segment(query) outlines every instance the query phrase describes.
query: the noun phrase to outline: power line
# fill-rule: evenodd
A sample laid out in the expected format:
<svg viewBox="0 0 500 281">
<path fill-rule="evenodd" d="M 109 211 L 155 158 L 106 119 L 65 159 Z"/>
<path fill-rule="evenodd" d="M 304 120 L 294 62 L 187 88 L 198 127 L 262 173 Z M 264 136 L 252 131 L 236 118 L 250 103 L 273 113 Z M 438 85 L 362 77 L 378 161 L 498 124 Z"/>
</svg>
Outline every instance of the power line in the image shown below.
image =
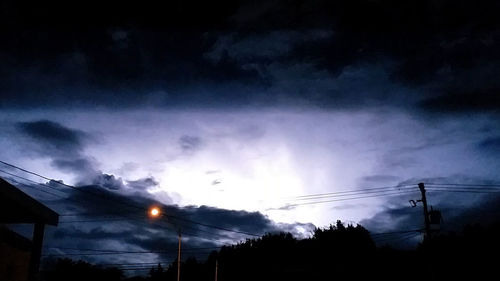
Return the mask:
<svg viewBox="0 0 500 281">
<path fill-rule="evenodd" d="M 23 183 L 20 182 L 11 178 L 9 178 L 9 182 L 10 181 L 23 186 L 29 188 L 35 189 L 36 191 L 46 193 L 58 198 L 78 203 L 85 204 L 86 202 L 72 198 L 63 196 L 55 193 L 52 193 L 46 190 L 40 189 L 35 188 L 34 186 Z M 65 195 L 69 196 L 69 195 L 58 189 L 46 184 L 37 182 L 17 175 L 6 172 L 7 171 L 0 170 L 0 172 L 2 172 L 14 177 L 22 179 L 31 183 L 35 185 L 43 186 L 60 192 L 64 194 Z"/>
<path fill-rule="evenodd" d="M 69 196 L 69 195 L 58 189 L 46 184 L 37 182 L 23 177 L 0 170 L 0 171 L 12 176 L 25 180 L 34 184 L 56 190 L 57 191 L 64 193 L 64 194 Z M 82 204 L 86 204 L 88 202 L 84 202 L 80 200 L 75 200 L 77 199 L 62 196 L 54 193 L 49 193 L 52 195 L 58 197 L 62 199 L 71 201 Z M 41 192 L 47 192 L 46 190 L 40 189 L 36 189 L 35 187 L 25 184 L 19 182 L 15 180 L 11 179 L 13 181 L 17 183 L 26 187 L 33 188 Z M 132 218 L 124 216 L 124 215 L 117 214 L 117 216 L 120 216 L 128 219 L 132 219 Z M 118 211 L 116 210 L 110 210 L 111 213 Z"/>
<path fill-rule="evenodd" d="M 110 199 L 105 197 L 101 197 L 101 194 L 97 194 L 86 190 L 82 190 L 73 186 L 62 183 L 41 175 L 37 173 L 31 172 L 27 170 L 5 162 L 0 160 L 0 163 L 16 168 L 20 170 L 40 177 L 50 181 L 53 181 L 58 184 L 77 190 L 81 192 L 85 192 L 99 197 L 102 199 Z M 225 231 L 238 233 L 256 237 L 260 237 L 261 235 L 240 231 L 233 230 L 221 227 L 211 225 L 197 222 L 192 220 L 182 218 L 171 215 L 168 215 L 168 217 L 189 222 L 195 224 L 213 228 Z M 128 203 L 120 201 L 115 202 L 138 209 L 146 211 L 148 210 L 145 208 Z"/>
<path fill-rule="evenodd" d="M 187 228 L 192 229 L 196 231 L 205 232 L 211 234 L 215 236 L 219 236 L 225 239 L 232 239 L 232 237 L 230 237 L 220 234 L 210 232 L 197 228 L 191 227 L 181 224 L 179 224 L 183 234 L 192 237 L 196 237 L 205 240 L 214 242 L 218 243 L 222 242 L 218 239 L 213 239 L 190 232 L 185 230 L 184 228 Z M 134 218 L 130 218 L 126 217 L 121 219 L 115 218 L 117 219 L 93 220 L 72 221 L 62 222 L 59 223 L 87 223 L 107 221 L 138 221 L 144 224 L 146 224 L 147 223 L 143 220 L 145 219 Z M 169 222 L 163 221 L 158 221 L 158 223 L 152 223 L 154 226 L 161 227 L 161 229 L 165 229 L 170 231 L 176 233 L 176 231 L 170 228 L 166 228 L 163 226 L 158 224 L 162 222 L 167 223 Z"/>
<path fill-rule="evenodd" d="M 32 188 L 35 189 L 35 187 L 25 184 L 13 179 L 9 178 L 8 181 L 12 183 L 14 183 L 18 185 L 24 186 L 28 188 Z M 37 192 L 40 192 L 51 195 L 58 198 L 63 198 L 63 197 L 57 194 L 44 190 L 42 190 L 36 189 Z M 2 172 L 1 170 L 0 172 Z"/>
<path fill-rule="evenodd" d="M 304 195 L 287 198 L 290 199 L 297 198 L 297 200 L 299 200 L 298 198 L 308 198 L 312 197 L 313 198 L 327 196 L 334 195 L 358 193 L 373 193 L 370 191 L 383 190 L 397 188 L 399 189 L 407 187 L 416 186 L 414 185 L 398 185 L 396 186 L 387 186 L 383 187 L 367 188 L 352 190 L 341 191 L 325 193 L 315 194 Z"/>
<path fill-rule="evenodd" d="M 170 253 L 175 254 L 177 250 L 171 249 L 173 250 L 168 251 L 164 250 L 165 251 L 124 251 L 104 252 L 82 253 L 56 253 L 46 254 L 40 255 L 44 257 L 67 256 L 92 256 L 115 255 L 128 255 L 155 254 Z M 190 250 L 186 249 L 185 251 L 183 248 L 183 252 L 187 252 L 191 254 L 202 253 L 208 253 L 213 251 L 217 248 L 215 248 L 211 250 L 210 249 L 200 250 Z"/>
<path fill-rule="evenodd" d="M 151 270 L 151 268 L 120 268 L 120 270 L 128 271 L 131 270 L 138 270 L 136 271 L 141 270 Z"/>
<path fill-rule="evenodd" d="M 475 189 L 455 188 L 434 187 L 433 187 L 432 186 L 427 188 L 429 191 L 440 192 L 448 192 L 475 193 L 499 193 L 500 191 L 500 189 L 495 190 Z"/>
<path fill-rule="evenodd" d="M 59 224 L 72 223 L 84 223 L 101 222 L 118 221 L 125 221 L 134 220 L 136 219 L 128 218 L 111 218 L 107 219 L 102 219 L 84 220 L 66 221 L 59 221 Z"/>
<path fill-rule="evenodd" d="M 37 182 L 17 175 L 0 169 L 0 173 L 1 172 L 10 176 L 22 179 L 28 181 L 37 185 L 45 186 L 60 192 L 63 192 L 60 190 L 46 185 L 42 183 Z M 36 189 L 38 191 L 53 195 L 61 198 L 65 198 L 60 195 L 55 194 L 47 191 L 46 190 Z M 23 184 L 19 182 L 18 182 L 13 179 L 9 179 L 12 181 L 14 181 L 20 184 Z M 28 187 L 35 189 L 36 188 L 28 185 L 25 186 Z"/>
<path fill-rule="evenodd" d="M 442 189 L 428 188 L 429 191 L 438 192 L 445 192 L 464 193 L 478 193 L 485 194 L 496 193 L 500 193 L 500 191 L 494 191 L 476 190 L 465 190 L 447 189 Z"/>
<path fill-rule="evenodd" d="M 260 235 L 242 231 L 232 230 L 222 227 L 212 225 L 198 222 L 188 219 L 178 217 L 170 215 L 164 215 L 167 217 L 173 218 L 179 220 L 189 222 L 198 225 L 216 229 L 226 231 L 231 232 L 248 235 L 249 236 L 259 237 L 263 235 Z"/>
<path fill-rule="evenodd" d="M 24 169 L 12 164 L 10 164 L 0 160 L 0 163 L 18 169 L 22 171 L 42 178 L 73 189 L 81 192 L 91 194 L 105 200 L 108 200 L 114 203 L 118 203 L 129 207 L 144 211 L 147 211 L 147 208 L 146 208 L 118 200 L 113 200 L 107 197 L 103 197 L 102 194 L 95 193 L 88 190 L 83 190 L 74 186 L 62 183 L 53 179 L 44 176 L 34 172 Z M 168 217 L 184 221 L 203 226 L 220 230 L 242 234 L 250 236 L 258 237 L 262 236 L 259 234 L 255 234 L 247 232 L 234 230 L 222 227 L 202 223 L 188 219 L 178 217 L 172 215 L 168 215 Z"/>
<path fill-rule="evenodd" d="M 156 262 L 147 262 L 129 263 L 104 263 L 100 263 L 94 265 L 101 266 L 124 266 L 131 265 L 129 266 L 136 265 L 148 265 L 167 264 L 173 262 L 171 261 L 158 261 Z"/>
<path fill-rule="evenodd" d="M 122 250 L 106 249 L 81 248 L 64 247 L 60 247 L 46 246 L 45 249 L 71 250 L 76 251 L 84 251 L 102 253 L 131 253 L 135 254 L 135 253 L 139 254 L 144 253 L 166 253 L 170 251 L 174 251 L 178 250 L 176 248 L 166 249 L 155 251 L 126 251 Z M 219 249 L 225 245 L 222 246 L 206 247 L 184 248 L 183 251 L 193 251 L 206 250 Z"/>
<path fill-rule="evenodd" d="M 463 186 L 446 186 L 432 185 L 427 186 L 430 188 L 449 189 L 467 190 L 471 190 L 490 191 L 500 191 L 500 188 L 490 187 L 481 187 Z"/>
<path fill-rule="evenodd" d="M 371 236 L 380 235 L 385 235 L 400 234 L 407 233 L 420 232 L 424 230 L 425 229 L 415 229 L 411 230 L 407 230 L 397 231 L 390 232 L 374 233 L 370 233 Z"/>
<path fill-rule="evenodd" d="M 325 193 L 304 195 L 292 197 L 288 197 L 287 199 L 291 199 L 297 201 L 311 200 L 327 198 L 347 197 L 351 196 L 369 194 L 374 194 L 393 191 L 388 189 L 396 188 L 400 191 L 404 191 L 408 189 L 408 187 L 412 187 L 415 185 L 395 185 L 397 186 L 392 186 L 369 188 L 365 188 L 356 190 L 346 191 L 342 191 Z M 473 189 L 476 191 L 484 192 L 489 191 L 496 191 L 500 190 L 492 187 L 500 187 L 500 185 L 471 184 L 427 184 L 430 185 L 443 185 L 462 186 L 465 188 Z M 451 187 L 437 186 L 435 188 L 450 188 Z M 484 188 L 472 188 L 472 186 L 479 186 Z M 428 188 L 434 188 L 433 186 Z M 299 204 L 293 204 L 294 206 Z"/>
<path fill-rule="evenodd" d="M 111 202 L 116 204 L 117 203 L 123 205 L 127 207 L 131 207 L 142 211 L 147 211 L 147 208 L 145 208 L 138 206 L 129 203 L 116 200 L 113 200 L 107 197 L 103 197 L 102 194 L 97 193 L 87 190 L 83 190 L 74 186 L 62 183 L 62 182 L 52 179 L 31 171 L 22 168 L 12 164 L 10 164 L 0 160 L 0 163 L 4 164 L 11 167 L 18 169 L 22 171 L 39 177 L 63 186 L 66 187 L 76 190 L 83 193 L 95 196 L 101 199 L 110 201 Z M 51 186 L 44 184 L 36 183 L 50 188 L 52 188 Z M 31 181 L 31 180 L 24 178 L 25 179 L 29 181 Z"/>
<path fill-rule="evenodd" d="M 315 197 L 305 198 L 301 198 L 295 199 L 295 201 L 299 201 L 312 200 L 328 198 L 338 198 L 354 196 L 361 195 L 372 194 L 383 193 L 392 192 L 396 192 L 393 190 L 373 190 L 375 191 L 358 192 L 354 192 L 350 194 L 327 195 L 324 195 Z M 409 188 L 404 188 L 404 190 L 397 190 L 400 191 L 406 191 L 411 189 Z"/>
<path fill-rule="evenodd" d="M 5 164 L 3 165 L 9 166 L 11 167 L 25 172 L 45 179 L 50 181 L 53 180 L 42 175 L 29 171 L 14 165 L 8 163 L 1 160 L 0 159 L 0 163 Z"/>
<path fill-rule="evenodd" d="M 374 241 L 377 243 L 386 243 L 390 241 L 391 243 L 403 241 L 409 239 L 410 239 L 419 235 L 421 234 L 419 233 L 407 233 L 400 236 L 392 237 L 385 237 L 381 239 Z"/>
<path fill-rule="evenodd" d="M 80 256 L 96 256 L 117 255 L 131 255 L 152 254 L 163 254 L 167 253 L 176 254 L 176 250 L 171 250 L 173 251 L 160 251 L 138 252 L 117 252 L 95 253 L 61 253 L 47 254 L 43 254 L 40 256 L 45 257 L 53 257 Z M 215 250 L 200 250 L 198 251 L 188 251 L 189 254 L 194 254 L 203 253 L 207 254 Z"/>
<path fill-rule="evenodd" d="M 36 182 L 26 178 L 16 175 L 3 171 L 1 171 L 15 177 L 20 178 L 37 185 L 43 186 L 62 192 L 60 190 L 48 185 L 41 183 Z M 123 219 L 112 219 L 115 220 L 123 220 L 121 221 L 132 220 L 139 221 L 143 223 L 147 223 L 142 219 L 140 219 L 128 217 L 124 215 L 117 214 L 117 216 L 123 217 Z M 71 198 L 61 196 L 56 194 L 50 193 L 51 194 L 54 196 L 67 200 L 85 204 L 87 202 L 85 202 Z M 210 240 L 210 239 L 193 234 L 188 232 L 189 233 L 183 232 L 189 236 L 196 236 L 202 238 L 206 240 Z M 16 181 L 11 179 L 12 181 L 17 182 L 17 183 L 27 187 L 34 188 L 33 186 L 27 185 Z M 103 221 L 101 220 L 90 220 L 86 221 L 79 221 L 80 222 L 90 222 Z M 49 192 L 46 191 L 41 189 L 35 189 L 38 191 L 49 193 Z M 72 223 L 79 222 L 77 221 L 69 222 L 64 222 L 58 222 L 60 223 Z M 163 227 L 156 223 L 152 225 L 154 225 L 159 227 Z M 169 230 L 171 229 L 167 228 L 165 229 Z"/>
<path fill-rule="evenodd" d="M 6 172 L 8 174 L 15 177 L 20 178 L 29 182 L 33 183 L 33 184 L 42 186 L 62 192 L 62 191 L 49 185 L 31 180 L 17 175 Z M 122 215 L 117 213 L 116 216 L 122 217 L 122 219 L 109 219 L 106 221 L 116 221 L 120 220 L 122 221 L 131 220 L 138 221 L 145 224 L 144 218 L 132 218 L 128 216 Z M 199 237 L 199 238 L 210 241 L 221 242 L 218 240 L 210 239 L 206 237 L 203 237 L 199 235 L 184 231 L 182 232 L 189 236 Z M 67 197 L 65 197 L 55 194 L 53 195 L 63 199 L 76 202 L 82 204 L 86 204 L 86 202 Z M 88 221 L 59 222 L 62 223 L 95 222 L 104 220 L 86 220 Z M 11 179 L 13 181 L 30 188 L 35 188 L 35 187 L 21 183 Z M 164 227 L 158 224 L 163 221 L 159 221 L 152 224 L 162 228 Z M 204 232 L 210 233 L 210 232 L 199 229 L 196 229 L 191 227 L 189 228 Z M 48 192 L 42 189 L 36 189 L 37 191 Z M 224 238 L 230 238 L 230 237 L 219 235 Z M 174 231 L 169 228 L 163 228 L 172 231 Z M 113 210 L 112 212 L 116 212 L 119 210 Z M 182 227 L 187 227 L 186 225 L 182 225 Z M 213 233 L 212 234 L 217 235 Z"/>
<path fill-rule="evenodd" d="M 209 234 L 216 236 L 223 237 L 221 238 L 228 239 L 232 239 L 232 237 L 231 237 L 217 233 L 208 231 L 203 229 L 190 226 L 186 225 L 181 225 L 182 227 L 190 229 L 197 231 L 203 232 Z"/>
<path fill-rule="evenodd" d="M 293 197 L 297 201 L 311 200 L 312 202 L 288 204 L 284 207 L 293 207 L 297 206 L 343 201 L 368 198 L 384 196 L 397 195 L 412 192 L 414 191 L 409 189 L 410 185 L 400 185 L 396 186 L 390 186 L 384 187 L 368 188 L 350 191 L 343 191 L 327 193 L 306 195 Z M 498 185 L 476 185 L 479 186 L 484 186 L 484 188 L 472 188 L 471 185 L 460 184 L 463 188 L 458 188 L 434 186 L 430 186 L 429 190 L 440 192 L 453 192 L 476 193 L 495 193 L 500 192 L 500 189 L 491 188 Z M 313 200 L 324 199 L 327 198 L 340 198 L 338 199 L 328 200 L 312 201 Z M 386 189 L 396 188 L 401 189 L 397 192 Z M 362 195 L 365 194 L 371 194 L 373 195 L 361 196 L 355 196 L 358 195 Z M 490 188 L 486 189 L 485 190 L 486 186 Z M 459 184 L 452 184 L 455 186 Z M 347 198 L 341 198 L 343 197 L 349 197 Z"/>
<path fill-rule="evenodd" d="M 181 231 L 189 236 L 191 236 L 198 237 L 207 240 L 211 241 L 215 241 L 217 240 L 209 239 L 208 238 L 189 232 L 185 231 L 184 228 L 186 228 L 201 232 L 202 232 L 216 236 L 218 236 L 225 239 L 233 239 L 233 237 L 228 236 L 217 233 L 212 232 L 199 228 L 192 227 L 184 224 L 178 224 L 182 227 L 183 231 Z M 133 220 L 137 221 L 141 219 L 131 218 L 109 218 L 107 219 L 96 219 L 82 220 L 66 221 L 62 221 L 58 222 L 61 224 L 76 223 L 85 223 L 104 222 L 125 221 Z"/>
<path fill-rule="evenodd" d="M 425 186 L 430 185 L 449 186 L 458 186 L 471 187 L 475 186 L 484 187 L 495 187 L 500 188 L 500 184 L 478 184 L 472 183 L 472 184 L 454 183 L 424 183 L 427 185 Z"/>
<path fill-rule="evenodd" d="M 422 229 L 414 229 L 416 230 L 398 231 L 388 232 L 384 233 L 372 234 L 372 238 L 375 243 L 379 243 L 393 240 L 398 239 L 402 237 L 412 236 L 415 235 L 419 235 L 424 230 Z"/>
<path fill-rule="evenodd" d="M 285 207 L 293 207 L 305 205 L 319 204 L 326 203 L 343 201 L 354 200 L 369 198 L 379 197 L 386 196 L 391 196 L 405 194 L 409 193 L 418 192 L 415 190 L 410 190 L 406 191 L 402 191 L 389 193 L 380 194 L 365 196 L 361 196 L 349 198 L 345 198 L 329 200 L 318 201 L 302 203 L 290 204 L 285 205 Z"/>
<path fill-rule="evenodd" d="M 430 188 L 449 189 L 468 190 L 472 190 L 491 191 L 500 191 L 500 188 L 484 187 L 471 187 L 445 186 L 438 186 L 432 185 L 428 187 Z"/>
<path fill-rule="evenodd" d="M 59 214 L 59 217 L 63 217 L 80 216 L 109 216 L 109 214 L 108 213 L 104 213 L 88 212 L 83 212 L 81 213 L 67 213 Z"/>
</svg>

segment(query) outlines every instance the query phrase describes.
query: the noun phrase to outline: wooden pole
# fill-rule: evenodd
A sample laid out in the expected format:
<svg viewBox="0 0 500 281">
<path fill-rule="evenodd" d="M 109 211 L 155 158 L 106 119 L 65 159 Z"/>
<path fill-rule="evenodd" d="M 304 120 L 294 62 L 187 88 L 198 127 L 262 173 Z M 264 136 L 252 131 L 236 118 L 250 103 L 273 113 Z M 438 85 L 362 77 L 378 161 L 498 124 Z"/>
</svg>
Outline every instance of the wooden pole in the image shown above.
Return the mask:
<svg viewBox="0 0 500 281">
<path fill-rule="evenodd" d="M 426 196 L 426 192 L 425 188 L 424 183 L 419 183 L 418 186 L 420 190 L 422 195 L 422 199 L 421 199 L 423 204 L 424 214 L 425 228 L 426 234 L 424 240 L 426 240 L 430 239 L 431 234 L 429 216 L 427 203 Z"/>
<path fill-rule="evenodd" d="M 178 240 L 178 256 L 177 273 L 177 281 L 180 281 L 180 276 L 181 258 L 181 233 L 179 229 Z"/>
<path fill-rule="evenodd" d="M 215 281 L 217 281 L 218 277 L 218 261 L 216 258 L 215 271 Z"/>
</svg>

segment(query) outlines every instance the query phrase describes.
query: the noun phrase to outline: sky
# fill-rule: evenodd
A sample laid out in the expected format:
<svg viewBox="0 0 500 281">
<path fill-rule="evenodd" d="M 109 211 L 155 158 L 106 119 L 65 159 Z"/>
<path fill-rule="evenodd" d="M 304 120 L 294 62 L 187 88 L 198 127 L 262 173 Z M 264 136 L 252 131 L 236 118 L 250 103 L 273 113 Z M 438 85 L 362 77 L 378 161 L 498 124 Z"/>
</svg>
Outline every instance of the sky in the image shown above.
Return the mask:
<svg viewBox="0 0 500 281">
<path fill-rule="evenodd" d="M 325 1 L 247 1 L 173 1 L 147 4 L 112 1 L 98 5 L 85 1 L 52 1 L 48 3 L 3 1 L 0 19 L 0 145 L 0 160 L 55 180 L 49 181 L 4 164 L 0 165 L 0 175 L 61 214 L 59 227 L 47 228 L 45 255 L 83 253 L 75 249 L 109 249 L 125 251 L 148 251 L 175 248 L 177 228 L 182 230 L 187 248 L 207 248 L 255 237 L 267 232 L 289 231 L 298 237 L 309 237 L 315 227 L 324 227 L 339 220 L 362 225 L 375 233 L 423 228 L 422 207 L 412 208 L 407 201 L 421 199 L 416 183 L 463 184 L 473 188 L 499 183 L 500 121 L 500 37 L 499 4 L 494 1 Z M 430 205 L 441 211 L 445 219 L 442 229 L 455 230 L 469 222 L 491 222 L 499 213 L 496 193 L 443 192 L 431 184 L 427 195 Z M 74 256 L 96 262 L 124 262 L 173 260 L 176 251 L 135 255 Z M 157 205 L 164 209 L 162 221 L 153 221 L 139 208 Z M 359 191 L 339 196 L 303 197 L 308 195 Z M 386 194 L 365 190 L 382 187 Z"/>
</svg>

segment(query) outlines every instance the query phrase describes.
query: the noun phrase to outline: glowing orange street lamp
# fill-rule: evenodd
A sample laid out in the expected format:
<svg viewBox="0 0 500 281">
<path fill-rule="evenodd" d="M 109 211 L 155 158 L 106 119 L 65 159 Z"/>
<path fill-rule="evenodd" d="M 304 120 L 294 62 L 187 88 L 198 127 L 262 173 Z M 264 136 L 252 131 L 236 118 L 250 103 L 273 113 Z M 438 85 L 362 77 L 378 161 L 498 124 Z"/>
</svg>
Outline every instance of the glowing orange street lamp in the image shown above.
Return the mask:
<svg viewBox="0 0 500 281">
<path fill-rule="evenodd" d="M 150 209 L 150 212 L 149 212 L 152 217 L 157 217 L 159 216 L 161 212 L 159 208 L 155 207 L 154 207 Z"/>
<path fill-rule="evenodd" d="M 180 281 L 180 268 L 181 250 L 181 233 L 179 228 L 178 237 L 178 248 L 177 275 L 177 281 Z M 157 207 L 152 207 L 149 211 L 149 213 L 152 218 L 156 218 L 160 216 L 161 214 L 161 210 Z"/>
</svg>

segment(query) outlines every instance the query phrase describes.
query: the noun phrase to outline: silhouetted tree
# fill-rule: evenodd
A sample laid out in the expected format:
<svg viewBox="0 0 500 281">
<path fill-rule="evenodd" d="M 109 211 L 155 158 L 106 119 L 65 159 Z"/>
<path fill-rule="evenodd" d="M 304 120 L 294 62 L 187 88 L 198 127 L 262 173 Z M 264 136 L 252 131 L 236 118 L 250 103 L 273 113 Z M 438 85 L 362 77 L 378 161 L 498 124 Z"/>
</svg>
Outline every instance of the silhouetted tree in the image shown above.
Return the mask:
<svg viewBox="0 0 500 281">
<path fill-rule="evenodd" d="M 491 279 L 496 269 L 495 255 L 500 251 L 500 224 L 484 227 L 477 225 L 467 226 L 461 233 L 437 234 L 414 250 L 398 250 L 386 246 L 377 249 L 367 230 L 359 225 L 346 225 L 338 220 L 335 225 L 315 230 L 311 238 L 298 240 L 289 233 L 266 234 L 260 238 L 247 240 L 237 244 L 223 247 L 218 251 L 213 251 L 203 263 L 193 257 L 189 257 L 181 263 L 181 281 L 214 280 L 215 268 L 215 260 L 219 264 L 218 281 L 283 280 L 291 281 L 306 280 L 375 280 L 482 280 Z M 45 272 L 43 281 L 98 281 L 102 280 L 111 281 L 125 280 L 130 281 L 177 281 L 177 260 L 173 262 L 165 269 L 159 264 L 151 269 L 148 276 L 124 279 L 121 271 L 115 268 L 102 268 L 85 262 L 60 259 Z"/>
<path fill-rule="evenodd" d="M 116 268 L 103 268 L 84 261 L 75 261 L 66 258 L 64 259 L 59 259 L 47 269 L 42 272 L 42 277 L 44 281 L 65 281 L 69 280 L 76 281 L 90 281 L 88 280 L 97 281 L 119 281 L 123 279 L 123 272 Z"/>
<path fill-rule="evenodd" d="M 154 281 L 164 280 L 164 271 L 162 266 L 160 265 L 162 264 L 158 264 L 157 267 L 153 267 L 149 272 L 149 280 Z"/>
</svg>

